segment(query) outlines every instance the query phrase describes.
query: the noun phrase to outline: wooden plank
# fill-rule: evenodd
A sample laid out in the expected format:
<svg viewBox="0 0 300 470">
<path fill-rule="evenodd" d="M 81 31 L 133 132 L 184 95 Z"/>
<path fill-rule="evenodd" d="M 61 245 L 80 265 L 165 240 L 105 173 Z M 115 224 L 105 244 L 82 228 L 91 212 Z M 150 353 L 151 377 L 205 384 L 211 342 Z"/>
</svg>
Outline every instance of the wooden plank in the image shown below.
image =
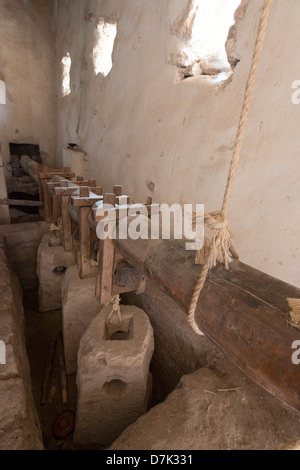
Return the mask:
<svg viewBox="0 0 300 470">
<path fill-rule="evenodd" d="M 55 175 L 60 177 L 63 178 L 69 178 L 67 179 L 73 178 L 75 177 L 75 173 L 63 172 L 56 172 Z M 46 179 L 51 180 L 54 175 L 54 174 L 50 172 L 45 172 L 47 173 L 41 173 L 39 174 L 39 178 L 43 180 L 44 179 Z"/>
<path fill-rule="evenodd" d="M 88 186 L 92 188 L 94 186 L 96 186 L 96 180 L 84 180 L 82 181 L 77 181 L 74 183 L 80 187 L 81 186 Z"/>
<path fill-rule="evenodd" d="M 0 200 L 0 205 L 17 206 L 40 207 L 44 207 L 44 203 L 40 201 L 25 200 L 7 199 L 2 199 L 4 200 Z"/>
<path fill-rule="evenodd" d="M 267 391 L 300 412 L 300 367 L 292 363 L 292 343 L 300 337 L 300 332 L 287 323 L 288 304 L 287 297 L 300 298 L 300 290 L 235 260 L 227 272 L 222 265 L 212 269 L 208 277 L 197 306 L 196 319 L 200 329 L 249 377 Z M 184 242 L 176 240 L 128 240 L 114 240 L 115 245 L 127 261 L 157 283 L 158 287 L 171 297 L 187 312 L 196 282 L 202 268 L 194 264 L 195 252 L 185 251 Z"/>
<path fill-rule="evenodd" d="M 70 196 L 79 188 L 73 187 L 57 187 L 56 186 L 55 191 L 56 196 Z"/>
<path fill-rule="evenodd" d="M 102 200 L 102 198 L 101 196 L 91 195 L 91 196 L 83 198 L 79 196 L 73 196 L 71 199 L 71 204 L 75 207 L 90 207 L 100 200 Z"/>
</svg>

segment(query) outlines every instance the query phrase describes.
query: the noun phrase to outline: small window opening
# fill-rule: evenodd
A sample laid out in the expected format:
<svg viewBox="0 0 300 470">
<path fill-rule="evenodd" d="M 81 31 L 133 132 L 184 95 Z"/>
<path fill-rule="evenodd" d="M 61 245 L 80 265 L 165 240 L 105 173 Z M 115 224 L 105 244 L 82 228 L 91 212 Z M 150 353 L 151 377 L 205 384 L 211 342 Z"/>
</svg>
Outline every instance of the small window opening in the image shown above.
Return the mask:
<svg viewBox="0 0 300 470">
<path fill-rule="evenodd" d="M 96 43 L 93 49 L 93 57 L 94 69 L 97 76 L 100 72 L 103 76 L 107 76 L 110 72 L 113 65 L 112 60 L 112 56 L 114 45 L 115 40 L 117 33 L 117 25 L 116 21 L 111 20 L 106 22 L 104 18 L 101 18 L 97 26 Z"/>
<path fill-rule="evenodd" d="M 71 62 L 72 64 L 70 53 L 66 53 L 68 54 L 62 58 L 62 93 L 63 97 L 68 96 L 71 92 L 70 76 L 71 66 Z"/>
<path fill-rule="evenodd" d="M 169 58 L 169 62 L 178 67 L 180 80 L 195 76 L 210 76 L 221 81 L 227 80 L 233 72 L 227 56 L 226 47 L 226 43 L 230 28 L 234 23 L 234 15 L 242 0 L 191 0 L 188 10 L 183 19 L 174 24 L 173 29 L 183 41 L 183 45 L 175 54 L 171 54 Z"/>
<path fill-rule="evenodd" d="M 0 104 L 6 104 L 6 86 L 4 81 L 0 80 Z"/>
</svg>

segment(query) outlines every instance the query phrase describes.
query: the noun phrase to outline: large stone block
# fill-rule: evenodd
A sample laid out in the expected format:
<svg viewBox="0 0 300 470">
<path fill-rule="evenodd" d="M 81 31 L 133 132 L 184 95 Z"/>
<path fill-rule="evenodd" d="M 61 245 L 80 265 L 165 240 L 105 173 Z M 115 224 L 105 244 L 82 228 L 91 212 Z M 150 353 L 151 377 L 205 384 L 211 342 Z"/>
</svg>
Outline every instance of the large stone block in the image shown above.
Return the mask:
<svg viewBox="0 0 300 470">
<path fill-rule="evenodd" d="M 44 312 L 61 309 L 62 303 L 61 285 L 67 268 L 76 264 L 76 258 L 74 252 L 65 252 L 63 247 L 61 245 L 59 239 L 52 235 L 47 234 L 43 238 L 39 247 L 38 254 L 37 269 L 39 281 L 39 311 Z"/>
<path fill-rule="evenodd" d="M 1 411 L 0 414 L 0 450 L 42 450 L 43 446 L 40 433 L 39 425 L 34 413 L 32 411 L 32 406 L 28 407 L 28 392 L 22 379 L 18 377 L 14 377 L 6 380 L 0 380 Z"/>
<path fill-rule="evenodd" d="M 7 255 L 14 271 L 17 275 L 22 286 L 23 290 L 34 289 L 38 289 L 37 266 L 37 258 L 38 248 L 44 235 L 49 233 L 49 225 L 45 222 L 32 222 L 28 223 L 22 223 L 0 226 L 0 235 L 4 236 L 6 244 Z"/>
<path fill-rule="evenodd" d="M 153 333 L 151 325 L 145 312 L 135 306 L 121 306 L 122 320 L 122 326 L 114 333 L 106 327 L 106 319 L 112 308 L 109 304 L 102 309 L 101 313 L 93 320 L 81 339 L 78 355 L 78 371 L 77 375 L 78 395 L 77 418 L 74 439 L 75 443 L 92 448 L 109 445 L 126 427 L 147 411 L 151 381 L 149 367 L 154 348 Z"/>
<path fill-rule="evenodd" d="M 62 283 L 62 301 L 63 331 L 65 358 L 67 374 L 72 374 L 77 372 L 77 356 L 80 340 L 82 335 L 85 331 L 93 318 L 99 313 L 102 307 L 95 296 L 95 278 L 91 278 L 81 279 L 79 276 L 77 266 L 71 266 L 67 270 Z"/>
<path fill-rule="evenodd" d="M 176 388 L 167 398 L 164 402 L 156 406 L 130 426 L 124 432 L 113 444 L 109 450 L 187 450 L 275 450 L 300 439 L 300 416 L 293 410 L 252 383 L 242 379 L 236 382 L 229 378 L 206 368 L 202 368 L 192 374 L 183 377 Z"/>
<path fill-rule="evenodd" d="M 31 388 L 30 369 L 26 350 L 24 332 L 24 317 L 22 301 L 22 292 L 16 275 L 10 268 L 6 254 L 4 239 L 0 235 L 0 290 L 2 294 L 0 309 L 0 339 L 1 343 L 0 378 L 0 450 L 16 450 L 43 449 L 38 417 L 35 408 Z"/>
</svg>

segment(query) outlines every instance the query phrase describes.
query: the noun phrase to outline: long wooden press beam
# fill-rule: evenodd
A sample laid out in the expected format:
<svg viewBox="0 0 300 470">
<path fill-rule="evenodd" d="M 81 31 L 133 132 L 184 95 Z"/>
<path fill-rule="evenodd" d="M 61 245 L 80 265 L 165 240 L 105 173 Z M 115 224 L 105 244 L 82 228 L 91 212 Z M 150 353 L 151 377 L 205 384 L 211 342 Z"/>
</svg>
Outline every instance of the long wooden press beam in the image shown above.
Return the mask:
<svg viewBox="0 0 300 470">
<path fill-rule="evenodd" d="M 289 310 L 286 298 L 300 298 L 300 290 L 240 262 L 235 261 L 230 264 L 230 269 L 226 270 L 222 265 L 211 270 L 199 300 L 196 312 L 196 320 L 199 327 L 247 376 L 267 391 L 300 412 L 300 364 L 296 365 L 292 363 L 293 342 L 300 339 L 300 331 L 286 323 Z M 194 264 L 195 253 L 185 250 L 184 242 L 176 240 L 127 240 L 114 240 L 116 247 L 127 261 L 157 283 L 160 288 L 171 297 L 187 312 L 195 285 L 202 267 Z"/>
</svg>

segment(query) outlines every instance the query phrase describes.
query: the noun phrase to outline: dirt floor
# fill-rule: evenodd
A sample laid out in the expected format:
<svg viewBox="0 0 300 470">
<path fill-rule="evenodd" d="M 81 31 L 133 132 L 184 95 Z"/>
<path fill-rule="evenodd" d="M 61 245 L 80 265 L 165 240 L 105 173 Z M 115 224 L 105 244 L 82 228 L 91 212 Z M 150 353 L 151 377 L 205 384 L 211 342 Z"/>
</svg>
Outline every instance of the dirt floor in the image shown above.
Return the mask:
<svg viewBox="0 0 300 470">
<path fill-rule="evenodd" d="M 41 406 L 42 387 L 50 343 L 51 340 L 56 341 L 58 335 L 61 331 L 62 319 L 61 310 L 41 314 L 38 310 L 38 297 L 36 292 L 25 292 L 24 297 L 25 332 L 27 351 L 30 364 L 33 396 L 40 421 L 44 445 L 46 450 L 69 450 L 73 449 L 72 438 L 72 433 L 64 439 L 56 439 L 53 433 L 53 425 L 56 418 L 61 412 L 69 410 L 76 414 L 76 375 L 68 376 L 68 402 L 65 406 L 62 401 L 57 342 L 55 348 L 55 353 L 52 372 L 49 385 L 47 402 Z"/>
</svg>

